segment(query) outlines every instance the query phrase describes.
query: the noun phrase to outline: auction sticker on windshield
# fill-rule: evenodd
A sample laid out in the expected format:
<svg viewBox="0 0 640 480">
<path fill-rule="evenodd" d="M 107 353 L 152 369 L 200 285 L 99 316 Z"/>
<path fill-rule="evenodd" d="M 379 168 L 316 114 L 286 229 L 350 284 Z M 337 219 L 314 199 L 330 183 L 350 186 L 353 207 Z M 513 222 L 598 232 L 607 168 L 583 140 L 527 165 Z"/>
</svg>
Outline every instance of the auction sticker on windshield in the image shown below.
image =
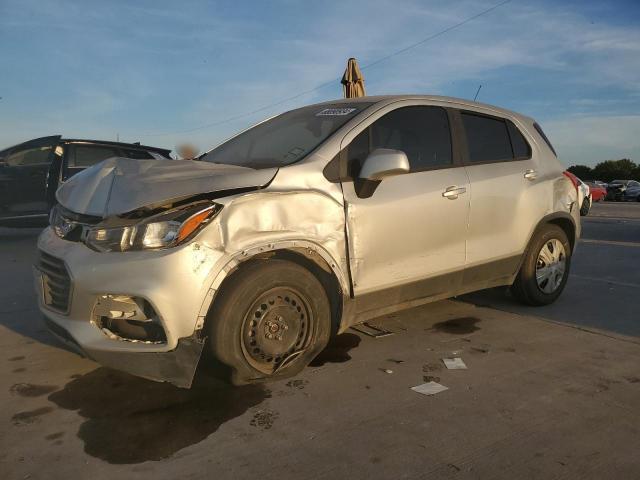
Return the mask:
<svg viewBox="0 0 640 480">
<path fill-rule="evenodd" d="M 356 108 L 327 108 L 317 113 L 316 116 L 341 116 L 348 115 L 357 110 Z"/>
</svg>

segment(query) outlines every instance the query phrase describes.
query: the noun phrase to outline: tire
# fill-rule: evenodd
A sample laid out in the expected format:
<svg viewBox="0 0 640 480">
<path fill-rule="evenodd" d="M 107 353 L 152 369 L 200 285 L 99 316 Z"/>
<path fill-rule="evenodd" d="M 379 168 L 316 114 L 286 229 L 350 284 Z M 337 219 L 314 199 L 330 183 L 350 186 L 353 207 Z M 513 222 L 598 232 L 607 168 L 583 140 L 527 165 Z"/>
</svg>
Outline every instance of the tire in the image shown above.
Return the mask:
<svg viewBox="0 0 640 480">
<path fill-rule="evenodd" d="M 560 296 L 566 284 L 569 275 L 571 259 L 571 246 L 565 233 L 558 225 L 546 224 L 538 230 L 531 241 L 520 269 L 515 281 L 511 288 L 512 293 L 517 300 L 526 305 L 539 306 L 551 304 Z M 544 258 L 539 259 L 542 248 L 547 248 L 545 255 L 548 259 L 550 250 L 550 243 L 553 247 L 553 250 L 561 261 L 556 262 L 550 261 L 545 262 Z M 546 283 L 544 277 L 539 284 L 537 275 L 544 271 L 549 273 Z M 544 269 L 544 263 L 550 264 L 551 268 Z M 559 267 L 564 263 L 564 269 Z"/>
<path fill-rule="evenodd" d="M 226 372 L 224 379 L 235 385 L 240 385 L 295 376 L 327 346 L 331 331 L 331 311 L 330 304 L 323 286 L 310 271 L 295 263 L 278 259 L 251 262 L 242 267 L 225 282 L 208 316 L 205 328 L 208 334 L 207 353 L 215 365 L 224 364 Z"/>
<path fill-rule="evenodd" d="M 583 216 L 587 216 L 590 210 L 591 206 L 590 202 L 588 197 L 585 197 L 583 201 L 582 205 L 580 209 L 580 215 Z"/>
</svg>

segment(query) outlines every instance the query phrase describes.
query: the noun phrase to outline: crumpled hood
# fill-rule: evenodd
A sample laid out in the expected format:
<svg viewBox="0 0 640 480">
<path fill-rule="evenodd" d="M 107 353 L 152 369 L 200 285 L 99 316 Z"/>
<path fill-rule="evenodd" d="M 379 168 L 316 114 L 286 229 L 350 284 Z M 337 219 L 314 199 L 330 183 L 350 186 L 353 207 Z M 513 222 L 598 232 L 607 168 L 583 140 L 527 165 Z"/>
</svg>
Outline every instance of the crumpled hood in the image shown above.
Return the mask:
<svg viewBox="0 0 640 480">
<path fill-rule="evenodd" d="M 60 187 L 56 194 L 57 201 L 64 207 L 76 213 L 104 217 L 122 214 L 142 207 L 193 195 L 247 187 L 262 187 L 269 183 L 277 172 L 277 168 L 255 170 L 250 168 L 187 160 L 158 160 L 154 159 L 142 160 L 123 158 L 110 158 L 75 175 Z"/>
</svg>

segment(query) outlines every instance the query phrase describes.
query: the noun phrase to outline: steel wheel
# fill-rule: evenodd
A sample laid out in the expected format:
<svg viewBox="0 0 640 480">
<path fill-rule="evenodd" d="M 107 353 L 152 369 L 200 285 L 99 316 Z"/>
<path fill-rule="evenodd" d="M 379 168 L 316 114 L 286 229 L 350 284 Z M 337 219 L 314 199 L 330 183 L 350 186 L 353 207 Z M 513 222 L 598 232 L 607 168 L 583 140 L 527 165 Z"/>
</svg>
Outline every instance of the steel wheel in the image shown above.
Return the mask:
<svg viewBox="0 0 640 480">
<path fill-rule="evenodd" d="M 536 279 L 538 287 L 544 293 L 550 294 L 556 291 L 563 281 L 566 269 L 566 253 L 563 244 L 559 240 L 554 238 L 547 241 L 542 247 L 538 255 L 536 263 Z"/>
<path fill-rule="evenodd" d="M 310 307 L 301 294 L 289 287 L 278 287 L 269 290 L 258 297 L 249 309 L 244 318 L 241 333 L 242 349 L 246 359 L 254 368 L 263 373 L 268 374 L 273 373 L 295 354 L 306 348 L 311 337 L 313 321 Z"/>
</svg>

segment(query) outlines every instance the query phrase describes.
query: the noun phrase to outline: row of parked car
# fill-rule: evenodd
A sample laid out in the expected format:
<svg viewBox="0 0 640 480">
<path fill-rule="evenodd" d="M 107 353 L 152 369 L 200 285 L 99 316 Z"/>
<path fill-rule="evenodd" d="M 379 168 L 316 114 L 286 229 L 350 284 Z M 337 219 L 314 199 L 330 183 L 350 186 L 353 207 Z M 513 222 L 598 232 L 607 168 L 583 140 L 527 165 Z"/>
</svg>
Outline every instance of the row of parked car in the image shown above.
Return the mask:
<svg viewBox="0 0 640 480">
<path fill-rule="evenodd" d="M 584 182 L 572 173 L 567 171 L 565 174 L 572 182 L 578 191 L 580 211 L 581 216 L 587 216 L 590 210 L 593 202 L 598 202 L 603 200 L 616 201 L 640 201 L 640 182 L 633 180 L 615 180 L 609 183 L 598 181 L 592 181 Z"/>
</svg>

